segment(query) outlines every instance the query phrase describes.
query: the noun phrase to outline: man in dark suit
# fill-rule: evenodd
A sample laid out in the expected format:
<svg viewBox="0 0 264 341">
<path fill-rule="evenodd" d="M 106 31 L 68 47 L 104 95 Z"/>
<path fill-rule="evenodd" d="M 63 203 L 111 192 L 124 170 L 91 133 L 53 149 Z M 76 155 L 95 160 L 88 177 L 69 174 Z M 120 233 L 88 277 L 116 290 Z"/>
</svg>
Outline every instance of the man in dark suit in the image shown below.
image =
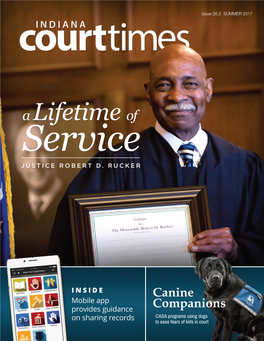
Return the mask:
<svg viewBox="0 0 264 341">
<path fill-rule="evenodd" d="M 47 152 L 42 147 L 34 152 L 30 152 L 22 151 L 23 144 L 26 143 L 28 148 L 32 150 L 36 148 L 36 141 L 35 141 L 26 136 L 26 131 L 30 125 L 26 124 L 20 128 L 16 138 L 15 149 L 15 159 L 16 167 L 23 181 L 20 185 L 13 187 L 13 204 L 15 231 L 15 249 L 16 257 L 20 257 L 39 256 L 47 254 L 47 249 L 53 222 L 58 204 L 64 194 L 62 190 L 63 184 L 61 179 L 57 173 L 56 164 L 49 161 Z M 40 138 L 40 134 L 39 129 L 32 128 L 32 133 L 36 136 Z"/>
<path fill-rule="evenodd" d="M 154 114 L 157 120 L 155 128 L 150 128 L 141 132 L 139 141 L 131 145 L 131 153 L 122 148 L 115 152 L 107 151 L 97 154 L 97 158 L 89 161 L 92 167 L 82 170 L 70 185 L 58 209 L 52 234 L 49 253 L 58 253 L 65 264 L 74 264 L 68 200 L 68 195 L 73 194 L 176 187 L 192 185 L 207 185 L 210 213 L 212 224 L 212 230 L 202 232 L 196 235 L 188 246 L 190 252 L 209 252 L 226 259 L 233 264 L 244 265 L 264 265 L 264 163 L 258 155 L 243 149 L 207 131 L 202 130 L 200 122 L 205 113 L 206 103 L 211 100 L 213 92 L 213 79 L 207 77 L 205 66 L 202 57 L 193 50 L 183 45 L 174 44 L 168 46 L 156 54 L 150 65 L 150 78 L 145 87 Z M 128 156 L 131 163 L 140 158 L 140 167 L 124 169 L 120 167 L 108 168 L 109 162 L 118 164 L 127 161 Z M 94 166 L 100 156 L 101 168 Z"/>
</svg>

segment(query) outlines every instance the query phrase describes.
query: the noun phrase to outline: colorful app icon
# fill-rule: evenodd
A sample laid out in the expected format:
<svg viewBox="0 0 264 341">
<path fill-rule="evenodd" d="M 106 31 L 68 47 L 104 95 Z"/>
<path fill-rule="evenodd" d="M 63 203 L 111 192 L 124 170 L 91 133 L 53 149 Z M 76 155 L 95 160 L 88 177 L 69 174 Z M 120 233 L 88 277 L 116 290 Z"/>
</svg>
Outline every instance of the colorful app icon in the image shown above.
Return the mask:
<svg viewBox="0 0 264 341">
<path fill-rule="evenodd" d="M 47 320 L 48 324 L 56 324 L 60 323 L 60 318 L 59 311 L 49 311 L 51 312 L 47 312 Z"/>
<path fill-rule="evenodd" d="M 29 315 L 28 313 L 24 313 L 22 314 L 18 314 L 16 315 L 16 319 L 17 327 L 22 327 L 29 326 L 30 324 Z"/>
<path fill-rule="evenodd" d="M 39 295 L 31 295 L 30 298 L 30 307 L 33 308 L 42 308 L 44 305 L 43 301 L 43 297 L 40 293 Z"/>
<path fill-rule="evenodd" d="M 20 292 L 25 291 L 27 290 L 26 279 L 24 278 L 15 278 L 17 279 L 13 279 L 13 288 L 14 292 Z"/>
<path fill-rule="evenodd" d="M 32 341 L 31 336 L 31 335 L 30 331 L 22 331 L 17 333 L 18 341 Z"/>
<path fill-rule="evenodd" d="M 56 293 L 52 293 L 50 294 L 45 294 L 45 301 L 46 307 L 58 306 L 59 304 L 58 298 L 58 294 Z"/>
<path fill-rule="evenodd" d="M 46 335 L 46 331 L 41 329 L 42 330 L 34 330 L 33 333 L 33 341 L 45 341 L 47 340 Z"/>
<path fill-rule="evenodd" d="M 44 288 L 45 290 L 52 289 L 56 289 L 57 287 L 57 277 L 55 276 L 44 276 L 43 279 L 44 284 Z"/>
<path fill-rule="evenodd" d="M 42 286 L 41 277 L 35 277 L 33 278 L 28 278 L 28 287 L 30 291 L 39 290 L 43 289 L 42 288 Z"/>
<path fill-rule="evenodd" d="M 31 318 L 33 327 L 34 326 L 45 325 L 45 321 L 44 312 L 39 312 L 35 313 L 31 313 Z"/>
<path fill-rule="evenodd" d="M 14 298 L 15 308 L 16 310 L 21 309 L 28 309 L 28 297 L 26 296 L 17 296 Z"/>
</svg>

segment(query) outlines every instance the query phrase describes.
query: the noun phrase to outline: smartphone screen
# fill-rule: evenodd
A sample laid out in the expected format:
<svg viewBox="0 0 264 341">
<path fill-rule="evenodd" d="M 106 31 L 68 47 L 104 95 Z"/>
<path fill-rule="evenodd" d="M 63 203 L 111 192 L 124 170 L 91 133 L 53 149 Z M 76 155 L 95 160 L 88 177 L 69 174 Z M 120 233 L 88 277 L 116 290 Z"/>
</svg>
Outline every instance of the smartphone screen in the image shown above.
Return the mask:
<svg viewBox="0 0 264 341">
<path fill-rule="evenodd" d="M 13 331 L 14 340 L 19 341 L 66 341 L 66 336 L 64 318 L 64 313 L 61 281 L 59 259 L 57 256 L 42 257 L 19 259 L 9 260 L 7 265 L 8 273 L 10 299 L 11 307 Z"/>
</svg>

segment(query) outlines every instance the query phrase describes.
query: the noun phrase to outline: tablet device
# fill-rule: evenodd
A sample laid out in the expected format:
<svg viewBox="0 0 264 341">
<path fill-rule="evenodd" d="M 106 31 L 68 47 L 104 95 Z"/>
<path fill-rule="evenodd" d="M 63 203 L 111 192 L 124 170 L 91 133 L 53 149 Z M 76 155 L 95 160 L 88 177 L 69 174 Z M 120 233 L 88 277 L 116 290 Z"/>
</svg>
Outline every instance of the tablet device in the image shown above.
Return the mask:
<svg viewBox="0 0 264 341">
<path fill-rule="evenodd" d="M 18 341 L 66 341 L 66 334 L 63 303 L 62 286 L 59 256 L 45 256 L 42 257 L 11 259 L 7 261 L 8 280 L 11 309 L 13 333 L 13 340 Z"/>
</svg>

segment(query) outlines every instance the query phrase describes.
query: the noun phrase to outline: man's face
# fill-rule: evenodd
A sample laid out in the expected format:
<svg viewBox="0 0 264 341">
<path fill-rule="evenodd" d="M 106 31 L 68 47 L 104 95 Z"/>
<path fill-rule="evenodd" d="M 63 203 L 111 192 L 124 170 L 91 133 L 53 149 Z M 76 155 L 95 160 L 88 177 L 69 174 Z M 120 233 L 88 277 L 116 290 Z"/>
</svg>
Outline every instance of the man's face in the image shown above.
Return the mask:
<svg viewBox="0 0 264 341">
<path fill-rule="evenodd" d="M 22 147 L 24 142 L 30 150 L 34 150 L 37 146 L 37 142 L 26 135 L 26 130 L 30 125 L 28 124 L 21 128 L 18 133 L 15 145 L 15 160 L 17 169 L 21 176 L 24 181 L 29 189 L 34 192 L 38 195 L 44 194 L 50 187 L 53 183 L 54 179 L 56 176 L 56 168 L 47 168 L 41 166 L 43 164 L 49 163 L 48 153 L 42 146 L 39 150 L 32 152 L 26 151 L 22 151 Z M 33 127 L 31 131 L 34 136 L 41 137 L 39 130 Z M 37 167 L 39 163 L 40 167 Z M 32 166 L 34 163 L 34 167 Z"/>
<path fill-rule="evenodd" d="M 204 115 L 207 101 L 209 102 L 212 96 L 212 79 L 205 79 L 206 75 L 204 67 L 200 60 L 196 58 L 175 57 L 170 54 L 166 59 L 165 55 L 152 65 L 150 81 L 145 87 L 147 92 L 147 96 L 153 109 L 154 115 L 162 127 L 166 130 L 177 136 L 183 140 L 189 140 L 197 133 L 200 121 Z"/>
</svg>

